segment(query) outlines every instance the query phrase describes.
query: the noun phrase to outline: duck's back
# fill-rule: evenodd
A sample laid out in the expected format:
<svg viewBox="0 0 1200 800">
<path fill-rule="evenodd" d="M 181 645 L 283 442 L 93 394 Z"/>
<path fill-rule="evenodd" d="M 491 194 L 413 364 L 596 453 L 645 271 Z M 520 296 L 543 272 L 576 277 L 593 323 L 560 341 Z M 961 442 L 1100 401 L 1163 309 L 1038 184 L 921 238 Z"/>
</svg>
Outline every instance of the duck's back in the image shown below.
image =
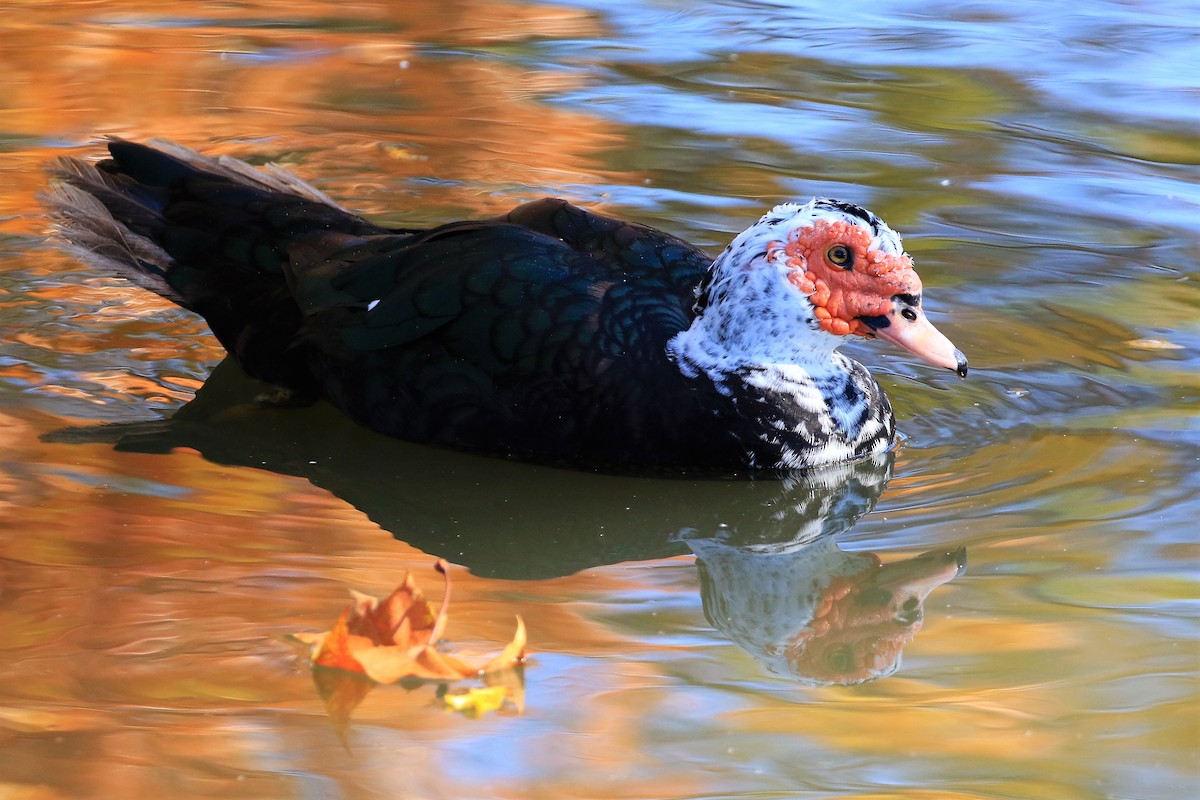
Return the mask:
<svg viewBox="0 0 1200 800">
<path fill-rule="evenodd" d="M 335 251 L 296 261 L 289 269 L 290 280 L 306 321 L 300 337 L 312 350 L 312 367 L 329 399 L 368 426 L 393 435 L 533 458 L 603 464 L 676 462 L 679 455 L 661 451 L 667 425 L 679 422 L 677 403 L 663 402 L 689 392 L 680 373 L 666 358 L 666 342 L 691 322 L 692 289 L 711 262 L 700 251 L 657 231 L 588 213 L 558 199 L 523 205 L 502 219 L 448 225 L 423 232 L 374 236 Z"/>
</svg>

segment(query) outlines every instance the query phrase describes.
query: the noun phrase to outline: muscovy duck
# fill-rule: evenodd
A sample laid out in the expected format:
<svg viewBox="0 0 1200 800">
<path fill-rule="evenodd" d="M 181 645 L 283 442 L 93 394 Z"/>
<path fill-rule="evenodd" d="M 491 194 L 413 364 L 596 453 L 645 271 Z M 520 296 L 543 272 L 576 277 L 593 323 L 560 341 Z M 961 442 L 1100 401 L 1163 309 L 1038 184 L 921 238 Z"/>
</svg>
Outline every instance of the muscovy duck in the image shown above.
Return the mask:
<svg viewBox="0 0 1200 800">
<path fill-rule="evenodd" d="M 137 143 L 112 138 L 105 161 L 58 160 L 45 198 L 60 237 L 86 260 L 203 316 L 220 342 L 248 374 L 282 387 L 295 403 L 326 399 L 363 425 L 389 435 L 524 459 L 595 468 L 681 468 L 792 470 L 883 452 L 893 444 L 895 424 L 890 402 L 865 367 L 835 351 L 848 335 L 884 338 L 964 377 L 967 359 L 924 317 L 920 282 L 898 236 L 878 217 L 857 205 L 828 199 L 778 205 L 736 238 L 715 261 L 682 240 L 649 227 L 592 213 L 553 198 L 529 202 L 498 218 L 451 223 L 427 229 L 383 229 L 346 210 L 315 188 L 276 166 L 257 169 L 231 157 L 212 158 L 168 142 Z"/>
</svg>

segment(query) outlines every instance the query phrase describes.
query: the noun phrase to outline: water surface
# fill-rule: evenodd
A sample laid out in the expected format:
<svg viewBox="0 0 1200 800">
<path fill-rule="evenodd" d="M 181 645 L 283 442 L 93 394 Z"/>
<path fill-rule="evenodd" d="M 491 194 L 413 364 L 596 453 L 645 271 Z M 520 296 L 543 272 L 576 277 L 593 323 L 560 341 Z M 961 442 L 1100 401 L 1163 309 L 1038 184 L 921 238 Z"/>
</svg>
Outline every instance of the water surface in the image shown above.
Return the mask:
<svg viewBox="0 0 1200 800">
<path fill-rule="evenodd" d="M 1193 3 L 885 3 L 835 8 L 780 2 L 484 2 L 177 4 L 109 1 L 8 7 L 0 25 L 0 611 L 0 795 L 20 797 L 805 798 L 1176 798 L 1198 794 L 1197 517 L 1200 513 L 1200 166 L 1199 19 Z M 924 279 L 930 316 L 972 360 L 965 383 L 874 342 L 849 345 L 890 392 L 906 441 L 893 457 L 804 480 L 747 482 L 589 475 L 469 457 L 381 439 L 319 407 L 295 412 L 254 408 L 256 386 L 229 364 L 201 321 L 45 246 L 36 199 L 43 164 L 59 155 L 91 156 L 100 135 L 171 138 L 210 151 L 284 164 L 352 208 L 391 224 L 419 225 L 494 213 L 547 194 L 661 227 L 714 250 L 777 201 L 827 194 L 868 205 L 902 233 Z M 452 562 L 451 649 L 486 650 L 505 641 L 518 612 L 529 624 L 526 710 L 465 719 L 437 707 L 432 688 L 372 690 L 340 740 L 288 635 L 328 627 L 353 589 L 384 594 L 411 568 L 435 595 L 434 558 Z"/>
</svg>

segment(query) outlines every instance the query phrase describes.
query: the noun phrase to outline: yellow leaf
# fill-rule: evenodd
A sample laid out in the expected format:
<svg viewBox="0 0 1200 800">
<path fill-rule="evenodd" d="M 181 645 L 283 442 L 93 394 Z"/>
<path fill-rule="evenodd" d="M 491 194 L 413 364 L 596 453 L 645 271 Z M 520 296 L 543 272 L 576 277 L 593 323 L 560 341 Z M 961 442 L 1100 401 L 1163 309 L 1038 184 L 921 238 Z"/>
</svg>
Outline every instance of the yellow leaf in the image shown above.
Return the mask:
<svg viewBox="0 0 1200 800">
<path fill-rule="evenodd" d="M 508 689 L 503 686 L 489 686 L 487 687 L 473 687 L 465 691 L 442 694 L 441 700 L 448 709 L 461 713 L 469 717 L 477 717 L 489 712 L 502 708 L 508 695 Z"/>
</svg>

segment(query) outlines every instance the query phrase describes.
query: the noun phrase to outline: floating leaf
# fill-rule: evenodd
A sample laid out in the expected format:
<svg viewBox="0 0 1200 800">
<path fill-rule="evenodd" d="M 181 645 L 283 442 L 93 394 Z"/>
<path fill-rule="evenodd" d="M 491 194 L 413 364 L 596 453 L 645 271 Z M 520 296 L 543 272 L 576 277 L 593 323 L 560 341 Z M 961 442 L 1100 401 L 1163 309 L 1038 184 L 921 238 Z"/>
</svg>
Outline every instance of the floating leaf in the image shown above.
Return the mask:
<svg viewBox="0 0 1200 800">
<path fill-rule="evenodd" d="M 342 612 L 329 632 L 296 634 L 295 638 L 310 645 L 315 681 L 328 713 L 342 736 L 350 714 L 374 686 L 408 680 L 452 682 L 481 677 L 486 687 L 440 695 L 458 699 L 445 701 L 447 705 L 472 717 L 497 709 L 510 701 L 520 714 L 524 707 L 524 673 L 526 630 L 523 620 L 518 615 L 516 633 L 503 652 L 480 669 L 436 648 L 446 629 L 451 592 L 447 564 L 439 559 L 434 568 L 443 575 L 445 590 L 441 607 L 436 613 L 410 574 L 406 574 L 400 585 L 384 599 L 352 591 L 352 604 Z"/>
<path fill-rule="evenodd" d="M 489 712 L 502 708 L 509 695 L 509 691 L 507 687 L 500 685 L 483 687 L 472 687 L 464 691 L 448 692 L 442 694 L 440 698 L 448 709 L 461 713 L 469 717 L 477 717 Z"/>
</svg>

